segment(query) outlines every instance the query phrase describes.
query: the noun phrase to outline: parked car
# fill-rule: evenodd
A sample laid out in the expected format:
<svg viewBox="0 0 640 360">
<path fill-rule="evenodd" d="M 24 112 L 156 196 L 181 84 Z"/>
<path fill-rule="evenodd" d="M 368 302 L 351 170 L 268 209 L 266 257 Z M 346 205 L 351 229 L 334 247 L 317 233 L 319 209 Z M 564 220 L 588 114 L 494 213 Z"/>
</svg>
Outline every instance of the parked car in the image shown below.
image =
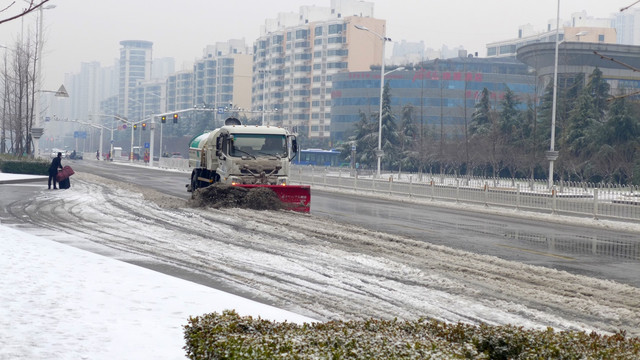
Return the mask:
<svg viewBox="0 0 640 360">
<path fill-rule="evenodd" d="M 62 153 L 62 158 L 67 158 L 68 156 L 68 155 L 67 151 L 59 149 L 55 149 L 55 147 L 50 154 L 50 156 L 52 159 L 56 157 L 57 157 L 58 152 Z"/>
</svg>

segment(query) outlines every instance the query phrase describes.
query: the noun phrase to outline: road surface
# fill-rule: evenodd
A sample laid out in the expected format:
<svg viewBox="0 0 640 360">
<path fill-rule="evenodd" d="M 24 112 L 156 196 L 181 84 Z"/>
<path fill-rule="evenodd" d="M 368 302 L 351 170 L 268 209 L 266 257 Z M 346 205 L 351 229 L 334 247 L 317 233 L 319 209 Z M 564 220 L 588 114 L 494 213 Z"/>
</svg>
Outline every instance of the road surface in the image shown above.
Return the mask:
<svg viewBox="0 0 640 360">
<path fill-rule="evenodd" d="M 14 197 L 4 209 L 13 224 L 59 241 L 185 277 L 318 319 L 411 318 L 426 316 L 451 321 L 497 324 L 511 323 L 528 327 L 591 330 L 613 332 L 622 329 L 630 335 L 640 336 L 640 318 L 637 313 L 640 302 L 640 289 L 629 280 L 638 276 L 637 259 L 621 259 L 578 251 L 571 257 L 560 245 L 559 236 L 581 236 L 571 234 L 584 226 L 554 225 L 535 225 L 536 221 L 454 210 L 312 191 L 312 214 L 234 209 L 217 210 L 189 208 L 184 187 L 187 178 L 184 174 L 106 164 L 76 162 L 71 191 L 38 190 L 30 197 Z M 624 279 L 625 271 L 629 281 L 614 282 L 583 275 L 592 273 L 603 277 L 602 267 Z M 544 241 L 544 252 L 532 234 L 555 234 L 554 248 Z M 563 264 L 570 272 L 552 268 L 553 262 Z M 538 261 L 546 266 L 533 266 Z M 619 231 L 620 236 L 632 236 Z"/>
</svg>

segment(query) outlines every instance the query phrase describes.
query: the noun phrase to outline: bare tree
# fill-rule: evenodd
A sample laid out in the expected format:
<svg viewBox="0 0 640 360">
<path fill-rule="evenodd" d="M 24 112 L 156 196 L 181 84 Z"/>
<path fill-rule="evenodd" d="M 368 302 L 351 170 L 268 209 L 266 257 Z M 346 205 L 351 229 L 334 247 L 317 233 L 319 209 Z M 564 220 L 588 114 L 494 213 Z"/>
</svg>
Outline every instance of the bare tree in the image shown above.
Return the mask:
<svg viewBox="0 0 640 360">
<path fill-rule="evenodd" d="M 2 68 L 2 86 L 1 90 L 2 98 L 0 114 L 2 114 L 2 150 L 19 155 L 32 153 L 32 143 L 30 133 L 33 125 L 34 115 L 35 81 L 36 81 L 35 70 L 38 41 L 33 41 L 29 34 L 22 42 L 17 42 L 10 52 L 10 57 L 5 56 Z M 5 148 L 8 140 L 9 149 Z"/>
<path fill-rule="evenodd" d="M 13 1 L 0 0 L 0 15 L 7 17 L 3 18 L 0 18 L 0 24 L 15 20 L 32 12 L 36 10 L 42 6 L 50 0 L 33 0 L 25 1 L 27 8 L 21 8 L 18 6 L 19 2 Z"/>
</svg>

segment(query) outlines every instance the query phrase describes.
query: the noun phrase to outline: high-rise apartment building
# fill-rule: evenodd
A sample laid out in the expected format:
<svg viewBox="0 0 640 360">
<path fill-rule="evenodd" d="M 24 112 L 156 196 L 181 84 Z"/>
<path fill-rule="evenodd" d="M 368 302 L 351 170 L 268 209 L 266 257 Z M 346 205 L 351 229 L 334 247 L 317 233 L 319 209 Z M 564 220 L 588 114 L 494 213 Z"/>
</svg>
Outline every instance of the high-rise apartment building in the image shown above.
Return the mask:
<svg viewBox="0 0 640 360">
<path fill-rule="evenodd" d="M 168 77 L 166 83 L 167 107 L 167 111 L 179 110 L 193 108 L 195 103 L 194 100 L 194 88 L 193 84 L 194 80 L 194 75 L 193 71 L 180 71 Z"/>
<path fill-rule="evenodd" d="M 207 46 L 204 51 L 204 57 L 194 64 L 194 93 L 195 106 L 219 109 L 223 109 L 231 107 L 236 108 L 249 109 L 251 104 L 251 79 L 252 57 L 244 39 L 240 40 L 230 40 L 226 42 L 219 42 L 214 45 Z"/>
<path fill-rule="evenodd" d="M 175 72 L 175 59 L 172 57 L 165 57 L 161 58 L 157 58 L 153 59 L 151 79 L 156 80 L 166 80 L 167 77 Z"/>
<path fill-rule="evenodd" d="M 166 82 L 163 80 L 152 80 L 150 81 L 139 81 L 136 87 L 132 89 L 129 99 L 132 103 L 130 108 L 129 119 L 136 121 L 143 121 L 150 120 L 152 115 L 160 114 L 165 112 L 166 86 Z"/>
<path fill-rule="evenodd" d="M 265 124 L 285 126 L 309 138 L 329 139 L 331 124 L 331 98 L 332 76 L 340 72 L 357 71 L 369 71 L 372 65 L 381 65 L 384 42 L 380 37 L 386 36 L 386 21 L 373 18 L 373 3 L 353 0 L 331 0 L 331 8 L 317 7 L 301 7 L 297 18 L 290 13 L 280 14 L 278 19 L 266 21 L 261 35 L 254 43 L 252 109 L 254 113 L 258 113 Z M 366 27 L 369 31 L 356 29 L 355 25 Z"/>
<path fill-rule="evenodd" d="M 640 9 L 636 8 L 630 8 L 625 11 L 616 14 L 613 21 L 614 26 L 617 31 L 617 44 L 640 45 Z"/>
<path fill-rule="evenodd" d="M 119 114 L 126 117 L 135 105 L 130 99 L 132 89 L 136 87 L 139 81 L 150 80 L 151 76 L 152 58 L 152 42 L 140 40 L 126 40 L 120 42 L 121 47 L 120 51 L 119 66 L 120 73 L 119 78 L 118 109 Z"/>
</svg>

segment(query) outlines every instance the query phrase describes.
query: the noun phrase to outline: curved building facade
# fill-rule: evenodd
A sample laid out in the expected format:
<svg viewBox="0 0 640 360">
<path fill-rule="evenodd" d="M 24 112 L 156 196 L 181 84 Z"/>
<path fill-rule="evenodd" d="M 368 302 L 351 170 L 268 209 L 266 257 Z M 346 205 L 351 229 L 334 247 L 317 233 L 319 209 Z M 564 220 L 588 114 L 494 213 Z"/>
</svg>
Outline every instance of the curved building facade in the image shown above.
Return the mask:
<svg viewBox="0 0 640 360">
<path fill-rule="evenodd" d="M 640 89 L 640 46 L 581 42 L 560 42 L 558 50 L 558 87 L 566 86 L 567 80 L 575 78 L 576 75 L 581 74 L 585 75 L 585 83 L 597 66 L 602 71 L 603 77 L 611 86 L 611 95 L 615 96 L 635 92 Z M 555 44 L 550 42 L 526 45 L 518 49 L 517 59 L 534 69 L 538 79 L 538 83 L 543 85 L 538 87 L 539 94 L 543 93 L 546 85 L 553 80 L 555 53 Z"/>
</svg>

